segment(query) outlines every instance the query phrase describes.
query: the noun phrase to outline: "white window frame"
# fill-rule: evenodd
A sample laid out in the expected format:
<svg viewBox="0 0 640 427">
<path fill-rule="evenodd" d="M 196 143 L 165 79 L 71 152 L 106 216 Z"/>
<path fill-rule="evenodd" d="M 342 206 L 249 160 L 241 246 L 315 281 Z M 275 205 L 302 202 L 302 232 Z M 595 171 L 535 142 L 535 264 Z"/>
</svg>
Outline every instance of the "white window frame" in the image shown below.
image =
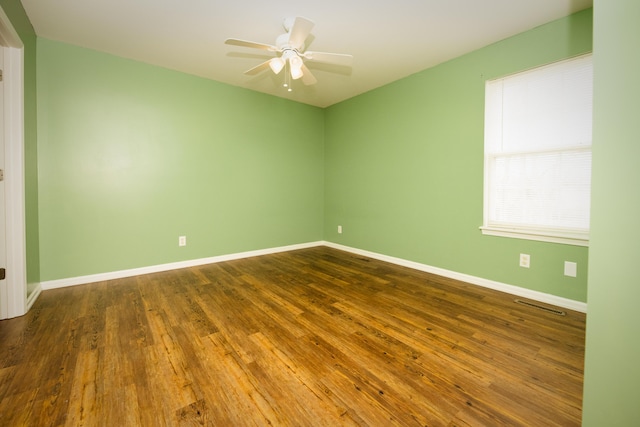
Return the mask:
<svg viewBox="0 0 640 427">
<path fill-rule="evenodd" d="M 523 239 L 581 246 L 589 246 L 589 230 L 558 228 L 550 228 L 512 224 L 497 223 L 490 220 L 490 177 L 491 173 L 490 164 L 492 160 L 500 156 L 515 155 L 540 154 L 553 151 L 548 149 L 532 152 L 521 152 L 505 153 L 498 155 L 487 153 L 487 130 L 485 127 L 484 183 L 483 218 L 483 224 L 480 228 L 484 235 Z M 591 145 L 561 148 L 561 152 L 591 152 Z M 574 58 L 570 58 L 559 62 L 564 62 L 579 58 L 584 58 L 592 54 L 586 54 Z M 506 76 L 498 79 L 488 80 L 487 83 L 511 77 Z M 526 72 L 534 71 L 539 68 L 547 67 L 548 65 L 525 71 Z M 515 76 L 523 73 L 516 73 L 511 76 Z"/>
</svg>

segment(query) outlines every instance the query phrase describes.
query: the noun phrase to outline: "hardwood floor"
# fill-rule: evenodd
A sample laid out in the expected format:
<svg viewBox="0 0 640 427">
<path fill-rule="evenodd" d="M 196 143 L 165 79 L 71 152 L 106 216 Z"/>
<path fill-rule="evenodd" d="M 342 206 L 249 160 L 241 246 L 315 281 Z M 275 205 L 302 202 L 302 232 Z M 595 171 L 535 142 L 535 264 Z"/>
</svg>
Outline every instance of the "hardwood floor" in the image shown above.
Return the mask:
<svg viewBox="0 0 640 427">
<path fill-rule="evenodd" d="M 75 426 L 290 425 L 567 426 L 581 425 L 585 314 L 569 311 L 564 317 L 514 303 L 513 296 L 324 247 L 313 248 L 93 284 L 44 291 L 27 316 L 0 322 L 0 426 Z"/>
</svg>

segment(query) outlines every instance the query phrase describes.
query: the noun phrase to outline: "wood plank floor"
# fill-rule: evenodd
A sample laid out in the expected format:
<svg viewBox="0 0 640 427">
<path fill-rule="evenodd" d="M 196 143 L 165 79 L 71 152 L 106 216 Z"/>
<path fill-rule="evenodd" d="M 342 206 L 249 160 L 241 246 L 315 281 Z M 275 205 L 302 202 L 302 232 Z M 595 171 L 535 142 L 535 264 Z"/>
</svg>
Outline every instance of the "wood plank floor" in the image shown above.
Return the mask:
<svg viewBox="0 0 640 427">
<path fill-rule="evenodd" d="M 585 314 L 569 311 L 564 317 L 514 303 L 512 296 L 324 247 L 313 248 L 43 292 L 27 316 L 0 322 L 0 426 L 190 426 L 301 425 L 548 426 L 580 426 L 582 397 Z"/>
</svg>

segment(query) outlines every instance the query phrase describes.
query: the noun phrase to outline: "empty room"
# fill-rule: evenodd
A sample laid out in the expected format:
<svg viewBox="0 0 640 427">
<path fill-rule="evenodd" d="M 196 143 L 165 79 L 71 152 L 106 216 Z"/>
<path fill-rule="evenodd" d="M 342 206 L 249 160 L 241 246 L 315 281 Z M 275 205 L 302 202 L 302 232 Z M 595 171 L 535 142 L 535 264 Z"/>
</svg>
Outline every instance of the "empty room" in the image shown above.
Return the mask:
<svg viewBox="0 0 640 427">
<path fill-rule="evenodd" d="M 475 1 L 323 2 L 169 2 L 0 0 L 2 154 L 0 161 L 0 426 L 346 425 L 497 426 L 639 426 L 640 355 L 637 262 L 640 253 L 640 195 L 635 188 L 640 179 L 640 102 L 640 6 L 632 0 Z"/>
</svg>

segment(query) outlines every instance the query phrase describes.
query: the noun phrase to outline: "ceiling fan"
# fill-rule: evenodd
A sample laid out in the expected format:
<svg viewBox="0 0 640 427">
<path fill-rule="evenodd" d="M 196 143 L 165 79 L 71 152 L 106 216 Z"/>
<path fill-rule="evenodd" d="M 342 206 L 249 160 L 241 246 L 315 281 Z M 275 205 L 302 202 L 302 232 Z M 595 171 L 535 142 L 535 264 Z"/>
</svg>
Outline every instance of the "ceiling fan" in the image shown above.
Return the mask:
<svg viewBox="0 0 640 427">
<path fill-rule="evenodd" d="M 277 37 L 275 45 L 266 44 L 238 39 L 230 38 L 225 41 L 226 44 L 264 50 L 275 53 L 276 56 L 244 72 L 245 75 L 255 75 L 269 68 L 277 75 L 285 68 L 285 80 L 284 85 L 290 91 L 289 77 L 294 80 L 301 79 L 305 85 L 315 84 L 317 80 L 303 62 L 306 60 L 344 66 L 351 66 L 353 55 L 322 52 L 305 51 L 305 42 L 315 24 L 311 21 L 302 17 L 284 19 L 283 25 L 286 32 Z"/>
</svg>

